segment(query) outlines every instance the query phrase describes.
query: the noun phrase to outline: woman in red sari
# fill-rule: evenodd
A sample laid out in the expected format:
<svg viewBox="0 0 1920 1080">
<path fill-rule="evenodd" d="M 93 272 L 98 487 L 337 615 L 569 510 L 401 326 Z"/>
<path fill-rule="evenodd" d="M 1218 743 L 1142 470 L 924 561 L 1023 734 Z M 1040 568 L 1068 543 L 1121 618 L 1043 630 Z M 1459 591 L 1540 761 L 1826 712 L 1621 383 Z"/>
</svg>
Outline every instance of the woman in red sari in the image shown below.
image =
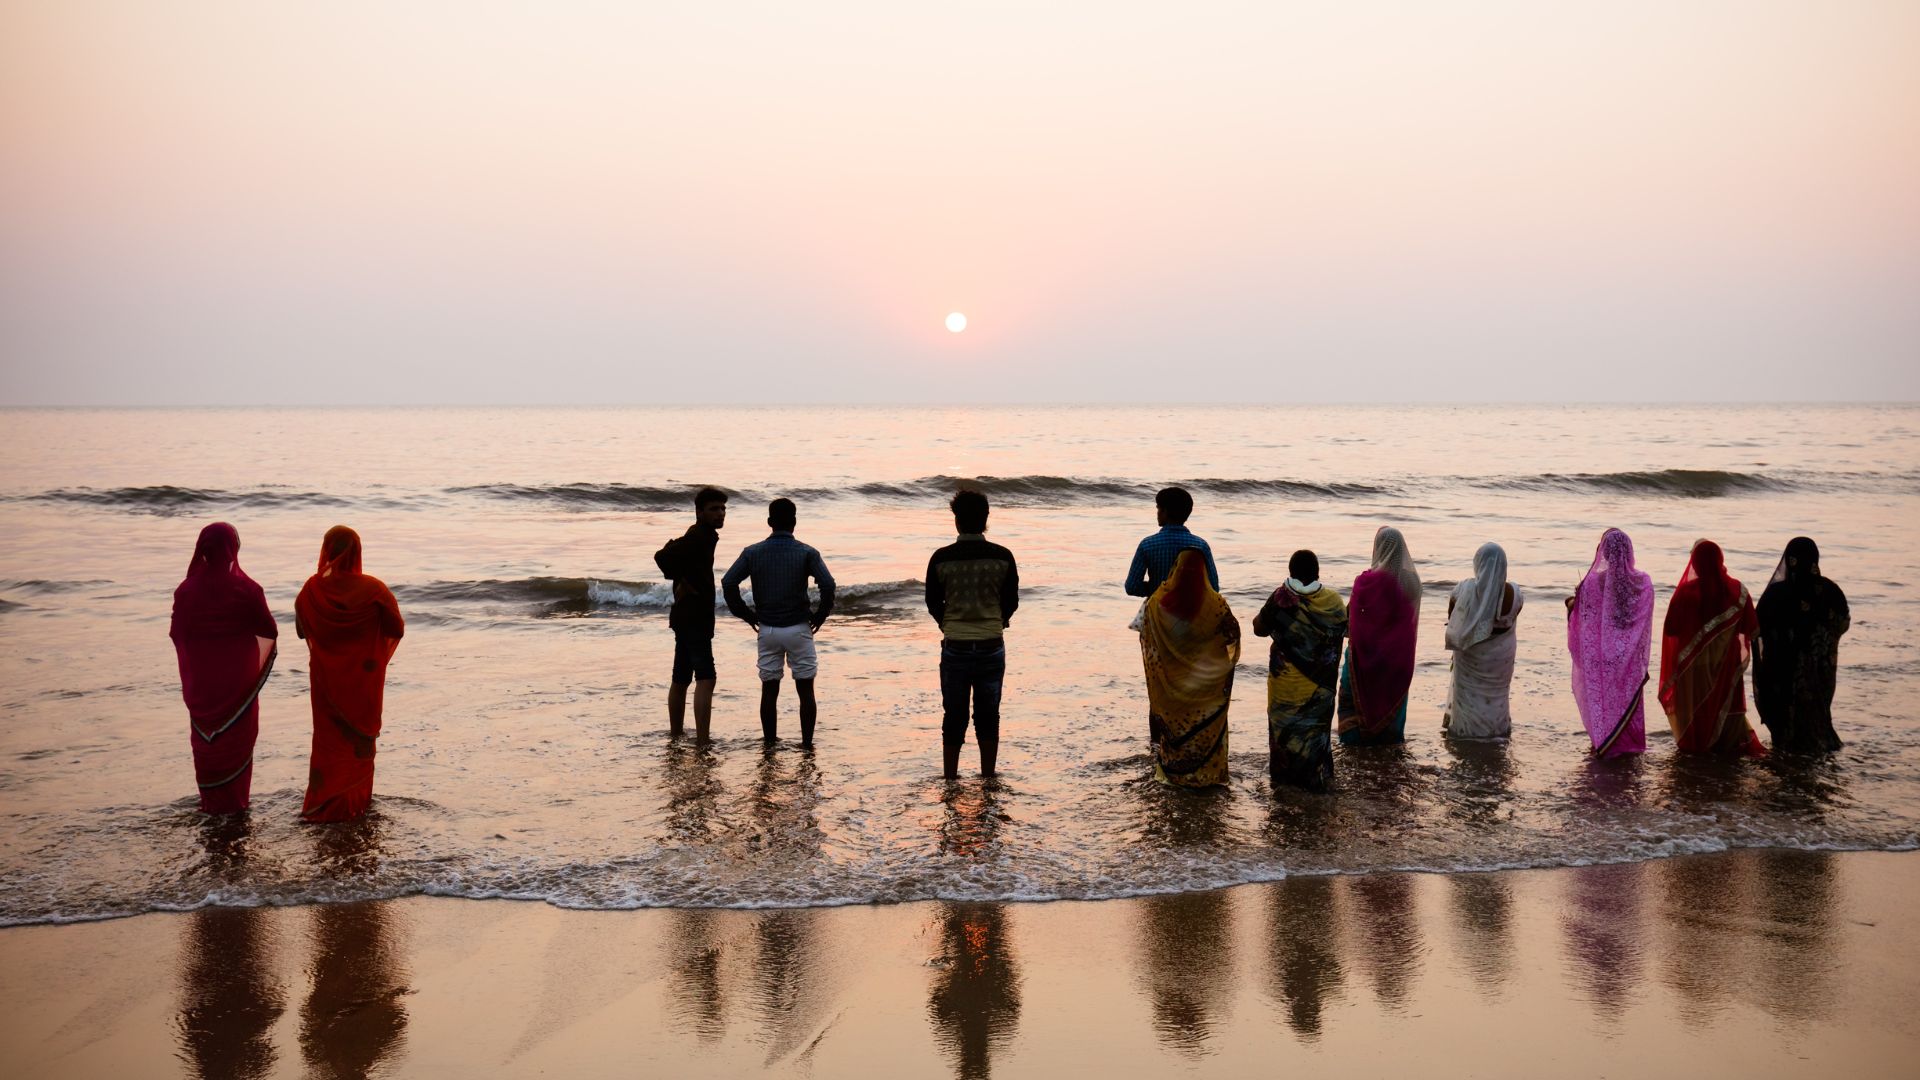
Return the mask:
<svg viewBox="0 0 1920 1080">
<path fill-rule="evenodd" d="M 169 637 L 175 644 L 183 695 L 190 716 L 190 735 L 201 811 L 212 814 L 237 812 L 249 807 L 254 748 L 259 730 L 258 698 L 274 662 L 278 627 L 260 588 L 238 565 L 239 536 L 232 525 L 216 522 L 202 529 L 186 576 L 175 592 Z"/>
<path fill-rule="evenodd" d="M 1700 540 L 1694 545 L 1689 564 L 1670 601 L 1662 638 L 1659 701 L 1667 713 L 1679 751 L 1758 756 L 1766 752 L 1746 717 L 1744 681 L 1758 624 L 1754 606 L 1745 586 L 1725 572 L 1723 551 L 1712 541 Z"/>
<path fill-rule="evenodd" d="M 371 802 L 376 740 L 381 730 L 385 670 L 405 629 L 393 594 L 382 582 L 361 572 L 361 538 L 349 527 L 335 526 L 324 537 L 316 574 L 307 580 L 296 601 L 296 631 L 309 643 L 314 727 L 310 776 L 301 816 L 308 823 L 346 821 L 362 816 Z"/>
</svg>

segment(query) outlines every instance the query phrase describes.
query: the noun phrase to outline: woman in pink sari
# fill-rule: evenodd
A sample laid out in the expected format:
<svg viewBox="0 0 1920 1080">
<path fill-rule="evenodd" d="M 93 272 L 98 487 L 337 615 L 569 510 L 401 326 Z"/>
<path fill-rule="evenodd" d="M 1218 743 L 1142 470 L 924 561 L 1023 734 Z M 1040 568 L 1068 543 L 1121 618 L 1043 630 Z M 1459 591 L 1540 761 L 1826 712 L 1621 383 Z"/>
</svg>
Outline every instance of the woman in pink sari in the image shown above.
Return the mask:
<svg viewBox="0 0 1920 1080">
<path fill-rule="evenodd" d="M 1701 540 L 1695 543 L 1688 566 L 1670 601 L 1663 632 L 1659 699 L 1669 718 L 1678 751 L 1757 756 L 1766 754 L 1746 715 L 1744 683 L 1751 656 L 1751 644 L 1758 625 L 1754 605 L 1744 585 L 1726 573 L 1722 550 L 1711 541 Z"/>
<path fill-rule="evenodd" d="M 1632 542 L 1625 532 L 1612 527 L 1603 534 L 1588 572 L 1567 603 L 1568 646 L 1571 654 L 1573 695 L 1596 757 L 1605 758 L 1645 752 L 1644 686 L 1649 680 L 1650 639 L 1655 597 L 1651 576 L 1636 569 Z"/>
<path fill-rule="evenodd" d="M 1409 692 L 1415 664 L 1415 648 L 1423 588 L 1403 535 L 1395 528 L 1386 525 L 1376 531 L 1370 568 L 1355 580 L 1348 604 L 1349 644 L 1337 700 L 1339 740 L 1344 744 L 1379 744 L 1403 742 Z"/>
<path fill-rule="evenodd" d="M 190 733 L 201 811 L 214 814 L 240 811 L 249 807 L 253 754 L 259 728 L 258 699 L 276 656 L 277 625 L 260 588 L 238 565 L 239 536 L 232 525 L 217 522 L 202 529 L 185 578 L 175 591 L 169 636 L 175 644 L 184 700 L 189 712 Z"/>
</svg>

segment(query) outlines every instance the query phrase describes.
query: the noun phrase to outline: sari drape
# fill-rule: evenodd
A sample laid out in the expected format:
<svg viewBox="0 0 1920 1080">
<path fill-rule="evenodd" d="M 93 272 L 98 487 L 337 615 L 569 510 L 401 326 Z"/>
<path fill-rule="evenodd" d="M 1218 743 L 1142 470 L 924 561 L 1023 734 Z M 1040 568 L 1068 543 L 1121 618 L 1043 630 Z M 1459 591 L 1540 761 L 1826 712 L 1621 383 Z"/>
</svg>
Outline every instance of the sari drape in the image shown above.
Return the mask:
<svg viewBox="0 0 1920 1080">
<path fill-rule="evenodd" d="M 1204 558 L 1194 549 L 1181 552 L 1171 572 L 1146 605 L 1140 640 L 1149 694 L 1151 739 L 1155 779 L 1177 787 L 1204 787 L 1227 782 L 1228 716 L 1234 670 L 1240 651 L 1240 629 L 1224 598 L 1208 582 Z"/>
<path fill-rule="evenodd" d="M 1371 568 L 1356 579 L 1348 603 L 1350 641 L 1337 704 L 1341 742 L 1352 744 L 1403 742 L 1408 696 L 1415 665 L 1415 651 L 1423 587 L 1404 539 L 1396 528 L 1382 527 L 1376 533 Z"/>
<path fill-rule="evenodd" d="M 175 591 L 169 635 L 175 646 L 183 697 L 189 713 L 191 743 L 201 811 L 209 813 L 227 813 L 247 809 L 259 723 L 258 698 L 274 663 L 278 628 L 260 588 L 236 562 L 240 544 L 237 531 L 227 523 L 213 523 L 201 530 L 187 574 Z"/>
<path fill-rule="evenodd" d="M 1769 727 L 1774 750 L 1805 753 L 1831 753 L 1843 745 L 1833 727 L 1831 707 L 1837 681 L 1838 642 L 1850 627 L 1850 610 L 1842 590 L 1820 572 L 1818 547 L 1812 539 L 1800 536 L 1789 543 L 1757 607 L 1758 633 L 1753 665 L 1755 705 L 1762 721 Z"/>
<path fill-rule="evenodd" d="M 1328 791 L 1334 779 L 1331 733 L 1342 647 L 1348 621 L 1346 606 L 1335 590 L 1324 585 L 1304 593 L 1287 584 L 1275 590 L 1262 612 L 1255 632 L 1273 637 L 1267 685 L 1270 780 L 1277 787 L 1284 784 L 1315 791 Z"/>
<path fill-rule="evenodd" d="M 1488 542 L 1475 553 L 1473 577 L 1459 583 L 1452 594 L 1453 605 L 1445 631 L 1445 647 L 1453 652 L 1447 709 L 1443 715 L 1443 728 L 1448 735 L 1459 738 L 1505 738 L 1511 734 L 1510 688 L 1517 655 L 1517 637 L 1514 629 L 1525 600 L 1521 590 L 1507 581 L 1507 557 L 1499 544 Z M 1509 589 L 1512 594 L 1512 605 L 1503 615 L 1502 610 Z"/>
<path fill-rule="evenodd" d="M 296 627 L 309 645 L 313 725 L 312 762 L 301 818 L 313 823 L 349 820 L 361 816 L 370 804 L 376 744 L 381 728 L 386 668 L 405 630 L 394 594 L 380 581 L 361 572 L 361 544 L 356 532 L 338 525 L 325 534 L 316 574 L 307 580 L 296 602 Z"/>
<path fill-rule="evenodd" d="M 1761 756 L 1766 752 L 1746 717 L 1744 682 L 1758 620 L 1745 586 L 1725 572 L 1722 550 L 1709 540 L 1696 542 L 1686 570 L 1671 599 L 1663 629 L 1659 700 L 1667 714 L 1679 751 Z"/>
<path fill-rule="evenodd" d="M 1567 617 L 1568 647 L 1571 655 L 1573 696 L 1596 756 L 1603 758 L 1645 752 L 1644 688 L 1647 683 L 1655 592 L 1650 576 L 1637 570 L 1631 539 L 1620 529 L 1608 529 L 1602 536 L 1588 573 L 1577 587 Z"/>
</svg>

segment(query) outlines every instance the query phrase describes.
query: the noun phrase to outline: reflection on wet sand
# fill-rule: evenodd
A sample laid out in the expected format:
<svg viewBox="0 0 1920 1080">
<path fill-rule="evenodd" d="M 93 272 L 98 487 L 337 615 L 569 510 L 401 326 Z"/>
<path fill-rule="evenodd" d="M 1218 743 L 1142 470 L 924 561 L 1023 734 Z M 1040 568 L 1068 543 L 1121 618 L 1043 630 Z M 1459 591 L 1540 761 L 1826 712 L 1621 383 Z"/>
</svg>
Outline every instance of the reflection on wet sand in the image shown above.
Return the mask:
<svg viewBox="0 0 1920 1080">
<path fill-rule="evenodd" d="M 410 992 L 405 942 L 397 910 L 390 904 L 372 901 L 318 906 L 311 910 L 310 990 L 301 1014 L 300 1045 L 311 1075 L 362 1079 L 401 1054 L 408 1016 L 400 999 Z M 377 809 L 358 821 L 313 827 L 317 861 L 336 876 L 377 873 L 383 854 L 384 822 Z"/>
<path fill-rule="evenodd" d="M 1747 857 L 1721 859 L 1672 859 L 1658 865 L 1662 885 L 1665 938 L 1662 947 L 1665 962 L 1663 978 L 1689 1006 L 1682 1011 L 1685 1022 L 1698 1025 L 1711 1022 L 1739 982 L 1745 924 L 1750 918 L 1751 899 L 1746 895 L 1752 865 Z"/>
<path fill-rule="evenodd" d="M 1639 982 L 1644 942 L 1642 891 L 1646 886 L 1645 864 L 1625 863 L 1572 868 L 1569 872 L 1566 913 L 1563 920 L 1566 943 L 1575 965 L 1573 973 L 1579 991 L 1593 1005 L 1597 1019 L 1606 1024 L 1619 1018 Z"/>
<path fill-rule="evenodd" d="M 1375 998 L 1388 1010 L 1399 1010 L 1405 1007 L 1413 981 L 1420 969 L 1424 951 L 1415 904 L 1413 876 L 1400 873 L 1375 873 L 1339 878 L 1343 922 L 1356 936 L 1355 945 L 1349 952 L 1367 973 Z"/>
<path fill-rule="evenodd" d="M 301 1015 L 300 1045 L 311 1075 L 363 1079 L 401 1053 L 408 1016 L 401 1000 L 409 991 L 405 949 L 393 905 L 374 901 L 320 906 L 312 909 L 310 934 L 312 939 L 311 987 Z"/>
<path fill-rule="evenodd" d="M 1267 896 L 1269 923 L 1268 935 L 1269 993 L 1288 1010 L 1288 1024 L 1304 1041 L 1315 1041 L 1321 1033 L 1323 1007 L 1340 997 L 1345 973 L 1341 963 L 1334 880 L 1326 876 L 1288 878 L 1270 887 Z"/>
<path fill-rule="evenodd" d="M 670 999 L 671 1025 L 675 1030 L 689 1031 L 706 1040 L 718 1040 L 725 1032 L 725 997 L 722 976 L 722 949 L 718 934 L 718 913 L 701 909 L 675 909 L 669 913 L 665 940 L 668 950 L 668 994 Z"/>
<path fill-rule="evenodd" d="M 1710 1021 L 1729 998 L 1743 1000 L 1785 1020 L 1810 1021 L 1827 1017 L 1835 1006 L 1835 980 L 1840 942 L 1831 922 L 1840 899 L 1832 853 L 1780 849 L 1740 853 L 1728 858 L 1669 860 L 1657 866 L 1664 883 L 1667 965 L 1664 979 L 1691 1005 L 1687 1019 L 1695 1024 Z"/>
<path fill-rule="evenodd" d="M 1489 996 L 1496 995 L 1511 975 L 1514 946 L 1512 885 L 1508 879 L 1492 872 L 1448 875 L 1450 906 L 1463 939 L 1459 953 L 1478 987 Z"/>
<path fill-rule="evenodd" d="M 1832 916 L 1840 900 L 1834 853 L 1817 851 L 1767 850 L 1756 855 L 1761 912 L 1769 919 L 1757 944 L 1762 957 L 1761 969 L 1748 984 L 1763 988 L 1760 1006 L 1780 1018 L 1798 1021 L 1823 1020 L 1835 1007 L 1838 958 Z"/>
<path fill-rule="evenodd" d="M 266 924 L 267 912 L 259 908 L 205 908 L 193 913 L 184 936 L 180 972 L 181 1000 L 177 1022 L 182 1055 L 198 1077 L 206 1079 L 263 1077 L 270 1073 L 277 1057 L 268 1035 L 284 1009 L 284 989 L 270 973 L 271 928 Z"/>
<path fill-rule="evenodd" d="M 806 1049 L 822 1028 L 821 1019 L 829 1014 L 833 1003 L 831 989 L 823 983 L 817 945 L 819 911 L 812 909 L 768 911 L 756 916 L 754 929 L 753 996 L 760 1023 L 761 1036 L 768 1042 L 766 1065 Z"/>
<path fill-rule="evenodd" d="M 985 1080 L 990 1074 L 991 1055 L 1013 1039 L 1021 1012 L 1020 982 L 1004 903 L 941 903 L 936 918 L 941 953 L 927 1003 L 929 1021 L 953 1063 L 956 1075 L 964 1080 Z"/>
<path fill-rule="evenodd" d="M 1232 898 L 1224 891 L 1146 897 L 1139 902 L 1137 921 L 1140 938 L 1140 975 L 1145 981 L 1157 1035 L 1168 1048 L 1190 1054 L 1208 1053 L 1207 1041 L 1231 1004 L 1234 993 L 1231 916 Z"/>
</svg>

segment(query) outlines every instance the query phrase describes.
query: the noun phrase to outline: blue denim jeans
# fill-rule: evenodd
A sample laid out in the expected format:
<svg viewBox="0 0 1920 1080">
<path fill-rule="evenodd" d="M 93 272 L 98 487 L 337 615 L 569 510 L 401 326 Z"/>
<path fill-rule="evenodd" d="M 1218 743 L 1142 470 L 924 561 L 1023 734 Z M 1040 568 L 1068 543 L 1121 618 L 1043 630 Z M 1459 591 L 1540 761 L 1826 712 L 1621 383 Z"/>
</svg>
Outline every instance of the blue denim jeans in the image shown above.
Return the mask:
<svg viewBox="0 0 1920 1080">
<path fill-rule="evenodd" d="M 997 741 L 999 733 L 999 714 L 1006 663 L 1005 647 L 1002 641 L 962 642 L 944 641 L 941 650 L 940 674 L 943 708 L 942 742 L 948 746 L 964 745 L 969 716 L 969 697 L 972 705 L 972 718 L 978 740 Z"/>
</svg>

